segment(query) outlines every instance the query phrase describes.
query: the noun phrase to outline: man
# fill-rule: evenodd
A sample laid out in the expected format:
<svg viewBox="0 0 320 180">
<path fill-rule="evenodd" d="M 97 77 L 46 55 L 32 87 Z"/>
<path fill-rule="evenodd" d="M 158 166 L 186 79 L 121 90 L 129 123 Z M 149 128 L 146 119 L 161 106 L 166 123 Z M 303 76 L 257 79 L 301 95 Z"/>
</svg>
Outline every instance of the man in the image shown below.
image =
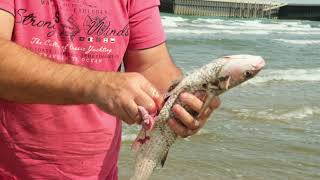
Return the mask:
<svg viewBox="0 0 320 180">
<path fill-rule="evenodd" d="M 165 44 L 165 39 L 158 9 L 159 0 L 118 0 L 114 1 L 88 0 L 0 0 L 0 121 L 0 179 L 117 179 L 117 163 L 121 139 L 121 123 L 120 119 L 129 124 L 140 123 L 141 119 L 138 114 L 137 106 L 143 106 L 151 113 L 157 110 L 163 102 L 161 94 L 166 93 L 171 81 L 181 77 L 181 71 L 172 63 Z M 218 106 L 219 102 L 215 100 L 205 117 L 196 120 L 180 106 L 173 107 L 178 119 L 173 119 L 168 122 L 173 131 L 183 138 L 194 134 L 203 126 L 211 112 Z M 193 95 L 185 93 L 180 98 L 195 111 L 199 111 L 202 101 Z M 118 72 L 122 59 L 127 73 Z"/>
</svg>

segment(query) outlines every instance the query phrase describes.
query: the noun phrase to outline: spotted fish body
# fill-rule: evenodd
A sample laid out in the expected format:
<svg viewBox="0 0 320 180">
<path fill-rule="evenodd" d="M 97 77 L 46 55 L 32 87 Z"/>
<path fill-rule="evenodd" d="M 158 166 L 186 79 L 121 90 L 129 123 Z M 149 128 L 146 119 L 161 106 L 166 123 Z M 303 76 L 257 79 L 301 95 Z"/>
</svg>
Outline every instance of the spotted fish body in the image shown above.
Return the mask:
<svg viewBox="0 0 320 180">
<path fill-rule="evenodd" d="M 207 92 L 207 97 L 205 102 L 198 115 L 199 117 L 209 105 L 213 98 L 253 77 L 262 69 L 265 64 L 264 60 L 260 56 L 242 55 L 237 55 L 233 56 L 226 56 L 216 60 L 191 73 L 180 81 L 176 86 L 169 94 L 165 104 L 164 105 L 156 118 L 156 121 L 151 131 L 147 135 L 145 130 L 142 130 L 139 134 L 135 143 L 141 143 L 137 151 L 134 173 L 130 180 L 147 180 L 151 175 L 155 167 L 159 164 L 164 165 L 169 149 L 176 140 L 177 136 L 169 127 L 167 123 L 169 119 L 174 118 L 174 114 L 170 109 L 176 104 L 180 104 L 187 109 L 188 109 L 178 98 L 181 93 L 184 92 L 194 93 L 198 91 L 203 91 Z M 146 141 L 136 141 L 144 138 Z"/>
</svg>

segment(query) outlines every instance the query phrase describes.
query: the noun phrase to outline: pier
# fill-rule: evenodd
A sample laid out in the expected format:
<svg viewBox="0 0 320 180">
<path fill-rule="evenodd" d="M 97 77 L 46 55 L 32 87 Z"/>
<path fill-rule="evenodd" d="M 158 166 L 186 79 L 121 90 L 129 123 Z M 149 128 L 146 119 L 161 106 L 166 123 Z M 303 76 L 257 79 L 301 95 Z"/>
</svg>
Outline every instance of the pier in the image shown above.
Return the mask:
<svg viewBox="0 0 320 180">
<path fill-rule="evenodd" d="M 240 18 L 252 18 L 291 19 L 299 19 L 320 20 L 320 5 L 316 6 L 312 5 L 290 5 L 285 3 L 281 3 L 269 0 L 259 0 L 261 1 L 253 0 L 160 0 L 161 4 L 160 11 L 164 12 L 173 13 L 179 15 L 204 16 L 215 16 L 219 17 Z"/>
<path fill-rule="evenodd" d="M 279 19 L 290 19 L 309 20 L 320 21 L 320 4 L 290 4 L 286 6 L 280 8 L 279 15 Z"/>
</svg>

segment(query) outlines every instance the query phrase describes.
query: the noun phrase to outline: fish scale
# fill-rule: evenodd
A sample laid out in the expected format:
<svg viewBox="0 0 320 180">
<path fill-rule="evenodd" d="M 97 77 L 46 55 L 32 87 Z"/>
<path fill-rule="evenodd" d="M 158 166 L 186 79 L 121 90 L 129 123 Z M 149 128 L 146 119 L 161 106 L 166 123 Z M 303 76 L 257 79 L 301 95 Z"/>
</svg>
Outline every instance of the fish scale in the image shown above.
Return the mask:
<svg viewBox="0 0 320 180">
<path fill-rule="evenodd" d="M 148 137 L 147 141 L 143 142 L 137 151 L 134 173 L 130 180 L 147 180 L 151 175 L 155 167 L 159 164 L 163 166 L 170 148 L 177 138 L 177 136 L 170 128 L 167 123 L 169 119 L 174 118 L 174 113 L 170 110 L 175 104 L 179 104 L 188 110 L 189 108 L 184 104 L 178 98 L 181 93 L 186 92 L 193 94 L 198 91 L 205 91 L 208 96 L 198 115 L 199 117 L 209 105 L 213 98 L 221 94 L 231 88 L 253 77 L 261 70 L 265 63 L 261 57 L 248 55 L 235 55 L 233 56 L 226 56 L 216 60 L 194 71 L 182 79 L 173 90 L 169 92 L 167 100 L 155 120 L 156 120 L 153 128 L 146 134 L 146 130 L 142 129 L 137 138 L 135 143 L 142 143 L 137 141 L 140 138 L 144 138 Z"/>
</svg>

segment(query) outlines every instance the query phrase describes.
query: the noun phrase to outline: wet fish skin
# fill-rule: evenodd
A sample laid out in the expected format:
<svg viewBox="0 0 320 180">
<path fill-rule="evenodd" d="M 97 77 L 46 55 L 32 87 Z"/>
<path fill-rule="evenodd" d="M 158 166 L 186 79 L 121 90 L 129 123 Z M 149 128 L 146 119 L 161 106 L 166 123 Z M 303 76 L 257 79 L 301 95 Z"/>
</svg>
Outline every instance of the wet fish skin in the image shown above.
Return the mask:
<svg viewBox="0 0 320 180">
<path fill-rule="evenodd" d="M 157 117 L 153 129 L 149 132 L 147 141 L 143 142 L 137 152 L 134 173 L 130 180 L 147 180 L 151 175 L 155 167 L 159 164 L 163 166 L 170 148 L 175 141 L 177 136 L 170 128 L 167 123 L 169 119 L 174 118 L 174 114 L 170 109 L 176 104 L 180 104 L 187 109 L 188 109 L 178 98 L 181 93 L 184 92 L 194 93 L 198 91 L 206 91 L 208 95 L 198 116 L 200 116 L 209 105 L 213 98 L 238 85 L 245 81 L 254 77 L 265 65 L 265 61 L 260 56 L 244 55 L 236 55 L 232 56 L 226 56 L 216 60 L 191 73 L 180 81 L 181 82 L 169 93 L 168 98 Z M 146 131 L 142 129 L 137 138 L 144 138 Z"/>
</svg>

